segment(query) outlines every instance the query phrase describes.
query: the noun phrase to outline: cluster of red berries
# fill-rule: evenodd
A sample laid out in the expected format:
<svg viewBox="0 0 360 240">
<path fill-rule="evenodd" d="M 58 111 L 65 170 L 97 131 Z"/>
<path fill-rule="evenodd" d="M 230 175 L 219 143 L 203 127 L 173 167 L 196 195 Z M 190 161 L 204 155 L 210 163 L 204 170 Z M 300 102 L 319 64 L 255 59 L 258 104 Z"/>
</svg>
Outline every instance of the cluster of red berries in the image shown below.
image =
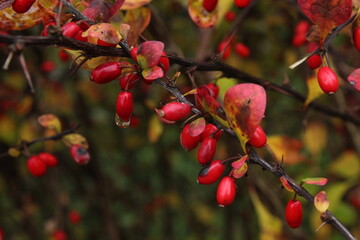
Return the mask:
<svg viewBox="0 0 360 240">
<path fill-rule="evenodd" d="M 217 49 L 218 54 L 222 54 L 222 58 L 223 60 L 227 59 L 230 55 L 232 50 L 233 47 L 235 51 L 235 52 L 239 57 L 246 58 L 250 56 L 251 52 L 248 46 L 243 43 L 239 42 L 233 43 L 232 41 L 228 42 L 229 41 L 225 40 L 221 42 L 220 42 Z"/>
<path fill-rule="evenodd" d="M 292 199 L 287 203 L 285 211 L 285 218 L 288 225 L 292 228 L 297 228 L 301 226 L 302 222 L 303 214 L 302 205 L 300 201 L 296 199 Z"/>
<path fill-rule="evenodd" d="M 28 11 L 32 6 L 34 4 L 35 0 L 14 0 L 12 3 L 12 7 L 15 12 L 20 13 L 24 13 Z"/>
<path fill-rule="evenodd" d="M 209 12 L 213 12 L 215 9 L 218 3 L 218 0 L 203 0 L 202 5 L 205 10 Z M 249 5 L 251 0 L 234 0 L 235 5 L 240 8 L 244 8 L 248 6 Z"/>
</svg>

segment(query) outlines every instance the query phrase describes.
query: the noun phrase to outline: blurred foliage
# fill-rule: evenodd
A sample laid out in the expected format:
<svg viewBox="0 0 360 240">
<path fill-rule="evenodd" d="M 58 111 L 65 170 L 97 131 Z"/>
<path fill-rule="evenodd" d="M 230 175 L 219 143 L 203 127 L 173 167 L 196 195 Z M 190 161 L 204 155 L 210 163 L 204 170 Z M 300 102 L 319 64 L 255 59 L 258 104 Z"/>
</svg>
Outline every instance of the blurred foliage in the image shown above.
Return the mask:
<svg viewBox="0 0 360 240">
<path fill-rule="evenodd" d="M 48 170 L 44 177 L 36 179 L 27 172 L 25 156 L 14 158 L 1 156 L 0 181 L 0 227 L 4 229 L 6 239 L 18 240 L 27 239 L 49 239 L 53 229 L 65 229 L 70 239 L 175 239 L 187 240 L 246 239 L 342 239 L 341 235 L 333 228 L 326 226 L 315 232 L 320 223 L 320 214 L 307 202 L 300 198 L 304 206 L 304 221 L 302 226 L 295 230 L 289 228 L 284 221 L 285 203 L 294 196 L 282 189 L 278 180 L 258 167 L 250 165 L 248 176 L 237 181 L 238 190 L 235 202 L 230 206 L 223 208 L 217 207 L 215 196 L 217 183 L 206 187 L 195 182 L 200 169 L 196 160 L 196 150 L 186 153 L 179 144 L 180 124 L 159 126 L 154 117 L 154 108 L 169 99 L 169 93 L 157 86 L 140 85 L 133 91 L 135 103 L 134 113 L 140 120 L 139 125 L 125 129 L 118 128 L 114 121 L 116 97 L 120 90 L 117 80 L 101 86 L 89 81 L 89 71 L 80 70 L 70 77 L 70 62 L 62 62 L 58 56 L 58 48 L 27 47 L 24 52 L 26 60 L 36 87 L 36 94 L 31 94 L 16 56 L 11 63 L 9 71 L 0 71 L 0 155 L 23 140 L 32 140 L 46 135 L 46 131 L 36 121 L 40 115 L 51 113 L 59 117 L 64 130 L 81 123 L 79 133 L 87 138 L 92 159 L 86 166 L 78 166 L 72 161 L 68 147 L 59 142 L 36 143 L 28 149 L 33 154 L 42 151 L 51 152 L 59 158 L 59 166 Z M 343 121 L 326 116 L 310 109 L 305 109 L 300 102 L 278 92 L 268 91 L 266 116 L 262 123 L 265 131 L 275 144 L 292 141 L 284 156 L 285 170 L 299 182 L 306 177 L 327 177 L 329 181 L 326 187 L 306 186 L 310 193 L 315 194 L 322 190 L 327 191 L 331 209 L 359 238 L 360 234 L 360 220 L 359 153 L 355 152 L 351 136 Z M 312 73 L 304 63 L 293 71 L 287 67 L 306 54 L 305 47 L 294 48 L 291 44 L 294 25 L 304 17 L 299 11 L 294 1 L 274 1 L 266 0 L 257 2 L 244 19 L 234 38 L 246 44 L 251 50 L 250 58 L 245 59 L 238 57 L 234 51 L 225 62 L 251 74 L 279 84 L 286 82 L 303 95 L 307 94 L 306 80 Z M 215 54 L 218 43 L 224 39 L 231 28 L 232 24 L 222 19 L 213 29 L 199 30 L 189 17 L 185 1 L 153 1 L 151 5 L 157 20 L 161 19 L 164 28 L 157 29 L 155 20 L 144 33 L 145 38 L 163 41 L 167 52 L 192 59 L 198 58 L 200 48 L 206 55 Z M 352 46 L 349 26 L 334 40 L 334 47 L 341 57 L 334 61 L 342 61 L 353 67 L 360 65 L 360 55 Z M 230 137 L 224 135 L 218 142 L 216 159 L 225 159 L 239 153 L 241 146 Z M 41 24 L 32 28 L 10 34 L 39 35 L 42 29 Z M 196 77 L 198 83 L 208 83 L 216 74 L 200 72 Z M 69 222 L 68 213 L 72 210 L 78 211 L 83 219 L 76 225 Z M 41 72 L 40 67 L 44 61 L 54 61 L 57 67 L 51 72 Z M 359 96 L 344 88 L 349 105 L 359 103 Z M 323 96 L 314 101 L 331 106 L 337 103 L 333 96 Z M 185 89 L 191 82 L 181 75 L 177 84 Z M 3 61 L 8 56 L 4 45 L 0 54 Z M 202 46 L 205 35 L 209 38 L 205 50 Z M 232 10 L 240 14 L 244 11 L 231 5 Z M 271 162 L 271 156 L 261 149 L 263 155 Z M 223 88 L 229 88 L 228 84 L 222 82 Z M 170 74 L 178 69 L 174 65 Z"/>
</svg>

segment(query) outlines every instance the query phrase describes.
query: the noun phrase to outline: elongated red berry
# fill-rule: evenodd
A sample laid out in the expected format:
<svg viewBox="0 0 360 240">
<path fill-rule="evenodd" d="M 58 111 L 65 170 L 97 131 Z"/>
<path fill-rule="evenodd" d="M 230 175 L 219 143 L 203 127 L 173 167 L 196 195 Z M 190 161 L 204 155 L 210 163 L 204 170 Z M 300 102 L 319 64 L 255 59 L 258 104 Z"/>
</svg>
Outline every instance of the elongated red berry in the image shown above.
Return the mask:
<svg viewBox="0 0 360 240">
<path fill-rule="evenodd" d="M 234 11 L 230 10 L 226 12 L 224 17 L 226 21 L 231 22 L 233 22 L 234 21 L 236 17 L 236 13 Z"/>
<path fill-rule="evenodd" d="M 286 205 L 285 216 L 287 223 L 291 228 L 297 228 L 301 226 L 302 222 L 303 213 L 302 209 L 302 205 L 300 201 L 295 199 L 291 199 Z"/>
<path fill-rule="evenodd" d="M 197 180 L 199 184 L 211 184 L 215 182 L 220 178 L 223 173 L 225 169 L 225 165 L 219 160 L 213 160 L 210 165 L 205 165 L 199 172 Z"/>
<path fill-rule="evenodd" d="M 317 54 L 315 54 L 311 56 L 307 59 L 307 63 L 310 69 L 315 69 L 319 68 L 322 64 L 322 58 Z"/>
<path fill-rule="evenodd" d="M 118 62 L 108 62 L 103 64 L 102 64 L 95 68 L 92 72 L 90 76 L 90 80 L 96 83 L 101 84 L 107 83 L 113 80 L 114 80 L 121 75 L 121 70 L 119 65 Z"/>
<path fill-rule="evenodd" d="M 131 56 L 133 60 L 137 63 L 137 54 L 138 46 L 131 48 L 130 53 Z"/>
<path fill-rule="evenodd" d="M 169 58 L 168 57 L 165 51 L 164 52 L 163 50 L 162 55 L 159 62 L 159 66 L 163 68 L 164 72 L 167 72 L 170 66 Z"/>
<path fill-rule="evenodd" d="M 202 4 L 203 8 L 207 10 L 209 12 L 215 11 L 213 10 L 216 8 L 218 1 L 219 0 L 203 0 Z"/>
<path fill-rule="evenodd" d="M 128 73 L 120 78 L 119 81 L 120 86 L 122 89 L 123 90 L 129 90 L 133 88 L 140 77 L 139 76 L 137 73 Z"/>
<path fill-rule="evenodd" d="M 321 89 L 326 93 L 327 93 L 331 94 L 336 92 L 338 90 L 339 86 L 339 82 L 338 78 L 336 74 L 330 67 L 324 66 L 320 68 L 317 74 L 317 79 Z"/>
<path fill-rule="evenodd" d="M 81 216 L 78 211 L 74 210 L 71 210 L 68 215 L 69 220 L 72 224 L 76 224 L 80 223 L 81 219 Z"/>
<path fill-rule="evenodd" d="M 57 165 L 58 163 L 58 159 L 52 154 L 44 152 L 37 154 L 37 157 L 46 164 L 46 166 L 52 167 Z"/>
<path fill-rule="evenodd" d="M 221 207 L 229 205 L 234 201 L 236 194 L 236 188 L 235 179 L 231 177 L 227 176 L 226 176 L 222 178 L 217 188 L 216 198 L 218 203 Z"/>
<path fill-rule="evenodd" d="M 235 46 L 235 52 L 236 52 L 238 56 L 245 58 L 250 56 L 250 50 L 245 44 L 241 43 L 236 43 Z"/>
<path fill-rule="evenodd" d="M 200 137 L 201 135 L 201 140 L 199 141 L 202 141 L 207 137 L 211 136 L 213 133 L 214 135 L 213 137 L 217 140 L 221 137 L 222 133 L 222 130 L 219 130 L 215 125 L 211 124 L 207 124 L 204 130 L 201 134 Z"/>
<path fill-rule="evenodd" d="M 83 165 L 89 162 L 90 160 L 90 155 L 87 149 L 81 146 L 81 145 L 76 144 L 71 146 L 70 153 L 73 159 L 77 164 L 82 165 Z"/>
<path fill-rule="evenodd" d="M 356 27 L 353 32 L 353 42 L 355 47 L 359 52 L 360 50 L 360 26 L 358 27 Z"/>
<path fill-rule="evenodd" d="M 193 136 L 190 135 L 190 124 L 187 124 L 182 130 L 180 136 L 180 142 L 182 147 L 187 151 L 189 151 L 195 149 L 200 141 L 201 135 Z"/>
<path fill-rule="evenodd" d="M 251 146 L 260 148 L 264 146 L 265 145 L 267 141 L 267 137 L 261 126 L 257 126 L 253 135 L 248 142 Z"/>
<path fill-rule="evenodd" d="M 79 32 L 83 32 L 79 25 L 74 22 L 69 22 L 61 27 L 63 31 L 62 33 L 63 35 L 64 36 L 72 38 L 76 38 L 75 37 Z"/>
<path fill-rule="evenodd" d="M 248 6 L 249 5 L 251 0 L 234 0 L 235 5 L 240 8 L 244 8 Z"/>
<path fill-rule="evenodd" d="M 13 4 L 12 2 L 12 7 L 15 12 L 20 13 L 24 13 L 28 11 L 32 6 L 34 4 L 35 0 L 14 0 Z"/>
<path fill-rule="evenodd" d="M 27 161 L 27 167 L 30 173 L 34 176 L 39 177 L 43 176 L 46 172 L 46 164 L 37 156 L 31 156 Z"/>
<path fill-rule="evenodd" d="M 57 240 L 67 240 L 68 238 L 66 232 L 62 230 L 55 230 L 52 234 L 52 239 Z"/>
<path fill-rule="evenodd" d="M 217 50 L 218 54 L 222 54 L 222 59 L 224 60 L 228 58 L 230 56 L 231 52 L 230 43 L 227 42 L 229 41 L 222 41 L 218 46 Z"/>
<path fill-rule="evenodd" d="M 216 139 L 209 136 L 210 137 L 207 137 L 202 141 L 198 150 L 197 157 L 199 164 L 206 164 L 212 161 L 214 157 L 216 150 Z"/>
<path fill-rule="evenodd" d="M 294 29 L 294 34 L 292 40 L 292 45 L 297 47 L 302 45 L 307 42 L 306 36 L 308 31 L 310 27 L 310 23 L 308 21 L 302 20 L 297 23 Z"/>
<path fill-rule="evenodd" d="M 116 103 L 116 112 L 119 117 L 125 122 L 131 121 L 130 120 L 130 118 L 132 114 L 133 110 L 133 98 L 132 93 L 127 91 L 122 91 L 124 92 L 120 92 L 117 98 Z"/>
<path fill-rule="evenodd" d="M 210 83 L 205 85 L 210 91 L 210 95 L 216 99 L 218 97 L 219 91 L 219 86 L 213 83 Z"/>
<path fill-rule="evenodd" d="M 159 110 L 158 109 L 156 110 L 159 116 L 164 119 L 168 121 L 176 121 L 180 120 L 184 118 L 189 114 L 191 110 L 191 106 L 185 103 L 177 102 L 170 102 L 163 106 L 163 108 Z"/>
</svg>

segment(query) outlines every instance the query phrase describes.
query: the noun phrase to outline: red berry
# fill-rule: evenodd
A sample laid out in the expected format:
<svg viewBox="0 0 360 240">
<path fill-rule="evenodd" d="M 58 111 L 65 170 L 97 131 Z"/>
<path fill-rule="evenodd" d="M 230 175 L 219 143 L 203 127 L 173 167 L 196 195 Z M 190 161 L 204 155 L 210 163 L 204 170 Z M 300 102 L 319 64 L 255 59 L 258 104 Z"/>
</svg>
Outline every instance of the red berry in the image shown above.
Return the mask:
<svg viewBox="0 0 360 240">
<path fill-rule="evenodd" d="M 137 53 L 138 47 L 133 47 L 132 49 L 131 47 L 130 54 L 133 60 L 137 63 Z"/>
<path fill-rule="evenodd" d="M 200 141 L 201 135 L 195 136 L 191 136 L 190 133 L 190 124 L 187 124 L 182 130 L 180 136 L 180 142 L 183 148 L 187 151 L 189 151 L 195 149 Z"/>
<path fill-rule="evenodd" d="M 46 164 L 37 156 L 31 156 L 27 161 L 27 167 L 30 173 L 34 176 L 39 177 L 43 176 L 46 172 Z"/>
<path fill-rule="evenodd" d="M 61 61 L 65 62 L 69 60 L 70 56 L 66 53 L 64 49 L 59 49 L 58 54 Z"/>
<path fill-rule="evenodd" d="M 119 81 L 120 87 L 125 91 L 133 88 L 140 77 L 139 76 L 137 73 L 128 73 L 120 78 Z"/>
<path fill-rule="evenodd" d="M 231 177 L 227 176 L 226 176 L 222 178 L 217 188 L 216 198 L 219 205 L 220 206 L 225 206 L 229 205 L 234 201 L 236 193 L 236 188 L 235 179 Z"/>
<path fill-rule="evenodd" d="M 224 40 L 226 41 L 222 41 L 219 45 L 217 51 L 220 54 L 222 54 L 222 59 L 224 60 L 228 58 L 230 56 L 231 52 L 230 44 L 228 44 L 228 41 Z M 226 46 L 226 50 L 225 48 Z"/>
<path fill-rule="evenodd" d="M 34 4 L 35 0 L 14 0 L 12 4 L 12 7 L 15 12 L 20 13 L 24 13 L 28 11 L 32 6 Z"/>
<path fill-rule="evenodd" d="M 229 10 L 228 13 L 227 11 L 224 17 L 225 17 L 225 20 L 229 21 L 227 22 L 232 22 L 234 21 L 236 17 L 236 13 L 233 11 Z"/>
<path fill-rule="evenodd" d="M 218 86 L 213 83 L 210 83 L 205 85 L 210 91 L 210 95 L 214 98 L 216 99 L 218 97 L 219 91 L 219 86 Z"/>
<path fill-rule="evenodd" d="M 298 228 L 302 223 L 302 218 L 303 214 L 302 210 L 302 206 L 301 202 L 295 199 L 291 199 L 286 205 L 285 216 L 287 223 L 291 228 Z"/>
<path fill-rule="evenodd" d="M 62 33 L 63 35 L 64 36 L 72 38 L 75 38 L 80 31 L 82 34 L 83 30 L 82 30 L 79 25 L 74 22 L 69 22 L 61 27 L 63 31 Z"/>
<path fill-rule="evenodd" d="M 339 87 L 339 82 L 338 78 L 336 74 L 330 67 L 324 66 L 320 68 L 317 74 L 318 83 L 319 83 L 321 89 L 326 93 L 335 93 Z"/>
<path fill-rule="evenodd" d="M 0 230 L 0 240 L 4 240 L 4 231 L 1 227 Z"/>
<path fill-rule="evenodd" d="M 210 137 L 206 137 L 201 143 L 199 148 L 198 150 L 197 157 L 199 164 L 206 164 L 212 161 L 214 157 L 216 150 L 216 145 L 217 143 L 215 138 Z"/>
<path fill-rule="evenodd" d="M 311 26 L 309 22 L 305 20 L 300 20 L 302 21 L 299 21 L 296 25 L 294 29 L 294 33 L 295 35 L 300 34 L 304 34 L 306 35 L 310 27 Z"/>
<path fill-rule="evenodd" d="M 243 8 L 247 7 L 250 3 L 251 0 L 234 0 L 235 5 L 238 7 Z"/>
<path fill-rule="evenodd" d="M 219 160 L 215 160 L 211 162 L 211 164 L 204 166 L 200 171 L 197 179 L 199 184 L 211 184 L 215 182 L 220 178 L 223 173 L 223 172 L 225 169 L 225 165 Z"/>
<path fill-rule="evenodd" d="M 76 224 L 80 223 L 81 219 L 81 217 L 79 213 L 77 211 L 73 210 L 71 211 L 70 211 L 68 216 L 69 220 L 72 224 Z"/>
<path fill-rule="evenodd" d="M 56 69 L 56 65 L 55 62 L 51 61 L 45 61 L 41 63 L 41 70 L 46 73 L 49 73 Z"/>
<path fill-rule="evenodd" d="M 191 110 L 191 106 L 185 103 L 177 102 L 169 102 L 171 103 L 167 103 L 161 110 L 157 110 L 157 112 L 159 116 L 167 121 L 177 121 L 182 119 L 188 115 L 190 115 L 189 114 Z"/>
<path fill-rule="evenodd" d="M 118 62 L 108 62 L 103 64 L 102 64 L 95 68 L 92 72 L 90 76 L 90 80 L 96 83 L 101 84 L 107 83 L 113 80 L 114 80 L 121 75 L 121 70 L 119 65 Z"/>
<path fill-rule="evenodd" d="M 235 46 L 235 52 L 241 57 L 245 58 L 249 56 L 250 54 L 250 50 L 247 46 L 242 43 L 236 43 Z"/>
<path fill-rule="evenodd" d="M 360 26 L 358 27 L 356 27 L 353 32 L 353 40 L 355 48 L 359 51 L 360 51 Z"/>
<path fill-rule="evenodd" d="M 249 140 L 248 143 L 249 144 L 254 147 L 260 148 L 264 146 L 266 144 L 267 140 L 267 139 L 266 135 L 261 126 L 257 126 L 253 135 Z"/>
<path fill-rule="evenodd" d="M 219 130 L 215 125 L 211 124 L 207 124 L 204 130 L 201 134 L 200 137 L 201 135 L 201 140 L 199 141 L 202 141 L 207 137 L 211 136 L 212 134 L 216 132 L 216 133 L 213 137 L 217 140 L 219 139 L 222 134 L 222 130 Z"/>
<path fill-rule="evenodd" d="M 315 54 L 311 56 L 307 59 L 307 63 L 310 69 L 315 69 L 319 68 L 322 64 L 322 58 L 317 54 Z"/>
<path fill-rule="evenodd" d="M 82 29 L 80 30 L 79 31 L 73 38 L 80 41 L 87 42 L 87 37 L 83 37 L 82 35 L 84 31 Z"/>
<path fill-rule="evenodd" d="M 67 234 L 62 230 L 57 230 L 53 232 L 52 237 L 55 240 L 67 240 Z"/>
<path fill-rule="evenodd" d="M 54 155 L 49 153 L 43 152 L 44 153 L 40 153 L 37 155 L 39 159 L 43 161 L 46 165 L 47 166 L 52 167 L 57 165 L 58 164 L 58 160 Z"/>
<path fill-rule="evenodd" d="M 159 65 L 163 68 L 164 72 L 167 72 L 170 66 L 169 57 L 168 59 L 167 55 L 165 51 L 162 52 L 162 57 L 160 58 Z"/>
<path fill-rule="evenodd" d="M 132 93 L 131 93 L 127 91 L 122 91 L 124 92 L 120 92 L 117 98 L 116 103 L 116 112 L 120 119 L 121 119 L 125 122 L 129 122 L 133 111 L 133 100 Z"/>
<path fill-rule="evenodd" d="M 71 146 L 70 152 L 73 159 L 77 164 L 82 165 L 88 163 L 90 160 L 90 155 L 86 148 L 85 148 L 80 145 L 76 144 Z"/>
<path fill-rule="evenodd" d="M 219 0 L 203 0 L 202 4 L 203 8 L 207 10 L 209 12 L 215 11 L 213 10 L 216 8 L 218 1 Z"/>
</svg>

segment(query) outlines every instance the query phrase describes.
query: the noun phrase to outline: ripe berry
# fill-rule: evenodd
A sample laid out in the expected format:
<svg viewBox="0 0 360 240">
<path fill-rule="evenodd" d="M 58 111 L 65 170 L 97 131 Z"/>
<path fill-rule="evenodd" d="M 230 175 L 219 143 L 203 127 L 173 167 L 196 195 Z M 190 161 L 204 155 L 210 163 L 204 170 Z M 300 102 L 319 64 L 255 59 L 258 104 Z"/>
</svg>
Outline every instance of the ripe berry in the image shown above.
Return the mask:
<svg viewBox="0 0 360 240">
<path fill-rule="evenodd" d="M 30 173 L 34 176 L 39 177 L 43 176 L 46 172 L 46 164 L 37 156 L 31 156 L 27 161 L 27 167 Z"/>
<path fill-rule="evenodd" d="M 120 92 L 117 98 L 116 103 L 116 112 L 120 119 L 121 119 L 125 122 L 129 122 L 133 111 L 133 98 L 132 93 L 131 93 L 127 91 L 122 91 L 124 92 Z"/>
<path fill-rule="evenodd" d="M 183 148 L 187 151 L 189 151 L 195 149 L 200 141 L 201 135 L 195 136 L 191 136 L 190 133 L 190 124 L 187 124 L 182 130 L 180 136 L 180 142 Z"/>
<path fill-rule="evenodd" d="M 359 52 L 360 50 L 360 26 L 359 26 L 355 28 L 353 32 L 353 42 L 355 47 Z"/>
<path fill-rule="evenodd" d="M 203 8 L 207 10 L 209 12 L 215 11 L 213 10 L 216 8 L 218 1 L 219 0 L 203 0 L 202 4 Z"/>
<path fill-rule="evenodd" d="M 236 188 L 235 179 L 231 177 L 227 176 L 226 176 L 222 178 L 217 188 L 216 198 L 218 203 L 221 207 L 229 205 L 234 201 L 236 193 Z"/>
<path fill-rule="evenodd" d="M 65 62 L 69 60 L 70 56 L 66 53 L 64 49 L 59 49 L 58 54 L 61 61 Z"/>
<path fill-rule="evenodd" d="M 224 40 L 226 41 L 222 41 L 219 45 L 217 51 L 220 54 L 222 54 L 222 59 L 224 60 L 228 58 L 230 56 L 231 52 L 230 44 L 228 44 L 228 41 Z M 226 46 L 226 50 L 225 48 Z"/>
<path fill-rule="evenodd" d="M 76 224 L 80 223 L 81 219 L 81 217 L 79 213 L 77 211 L 73 210 L 71 211 L 70 211 L 68 216 L 69 220 L 72 224 Z"/>
<path fill-rule="evenodd" d="M 58 163 L 58 159 L 52 154 L 44 152 L 37 154 L 37 157 L 46 164 L 46 166 L 52 167 L 57 165 Z"/>
<path fill-rule="evenodd" d="M 67 240 L 67 234 L 62 230 L 57 230 L 52 233 L 52 238 L 55 240 Z"/>
<path fill-rule="evenodd" d="M 20 13 L 24 13 L 28 11 L 32 6 L 34 4 L 35 0 L 14 0 L 13 4 L 12 2 L 12 7 L 15 12 Z"/>
<path fill-rule="evenodd" d="M 137 53 L 138 47 L 133 47 L 132 49 L 131 47 L 130 54 L 133 60 L 137 63 Z"/>
<path fill-rule="evenodd" d="M 162 57 L 160 58 L 159 65 L 160 66 L 163 68 L 164 72 L 167 72 L 170 66 L 169 57 L 168 59 L 167 55 L 165 51 L 162 52 Z"/>
<path fill-rule="evenodd" d="M 307 63 L 310 69 L 315 69 L 319 68 L 322 64 L 322 58 L 317 54 L 315 54 L 311 56 L 307 59 Z"/>
<path fill-rule="evenodd" d="M 217 140 L 219 139 L 222 134 L 222 130 L 219 130 L 215 125 L 211 124 L 207 124 L 204 130 L 201 134 L 200 137 L 201 135 L 201 140 L 199 141 L 203 141 L 206 137 L 212 136 L 211 135 L 216 132 L 213 137 Z"/>
<path fill-rule="evenodd" d="M 119 81 L 120 87 L 125 91 L 131 89 L 135 86 L 136 83 L 139 79 L 140 78 L 138 74 L 134 73 L 128 73 L 120 78 Z"/>
<path fill-rule="evenodd" d="M 302 223 L 302 218 L 303 214 L 302 210 L 302 206 L 301 202 L 295 199 L 291 199 L 286 205 L 285 216 L 287 223 L 291 228 L 298 228 Z"/>
<path fill-rule="evenodd" d="M 55 62 L 48 60 L 50 61 L 46 61 L 42 62 L 40 67 L 43 72 L 48 73 L 49 73 L 55 70 L 56 69 L 56 65 Z"/>
<path fill-rule="evenodd" d="M 220 178 L 223 173 L 223 172 L 225 169 L 225 165 L 219 160 L 213 160 L 210 165 L 205 165 L 200 171 L 197 179 L 199 184 L 211 184 L 215 182 Z"/>
<path fill-rule="evenodd" d="M 330 93 L 335 93 L 339 87 L 339 82 L 338 78 L 336 74 L 330 67 L 324 66 L 320 68 L 317 74 L 318 83 L 319 83 L 321 89 L 326 93 L 332 94 Z"/>
<path fill-rule="evenodd" d="M 224 17 L 226 21 L 227 20 L 228 22 L 232 22 L 234 21 L 236 17 L 236 13 L 233 11 L 229 10 L 228 13 L 227 11 Z"/>
<path fill-rule="evenodd" d="M 235 5 L 240 8 L 244 8 L 248 6 L 249 5 L 251 0 L 234 0 Z"/>
<path fill-rule="evenodd" d="M 77 164 L 82 165 L 88 163 L 90 160 L 90 155 L 88 151 L 83 147 L 80 145 L 76 144 L 71 146 L 70 153 L 73 159 Z"/>
<path fill-rule="evenodd" d="M 214 157 L 216 150 L 216 145 L 217 143 L 215 138 L 210 137 L 206 137 L 201 143 L 199 148 L 198 150 L 197 157 L 199 164 L 206 164 L 212 161 Z"/>
<path fill-rule="evenodd" d="M 210 95 L 214 98 L 216 99 L 218 97 L 219 91 L 219 86 L 218 86 L 213 83 L 210 83 L 205 85 L 210 91 Z"/>
<path fill-rule="evenodd" d="M 90 80 L 96 83 L 101 84 L 107 83 L 115 79 L 121 75 L 121 70 L 119 65 L 118 62 L 109 62 L 102 64 L 95 68 L 92 72 L 90 76 Z"/>
<path fill-rule="evenodd" d="M 247 46 L 242 43 L 236 43 L 235 46 L 235 52 L 241 57 L 245 58 L 249 56 L 250 54 L 250 50 Z"/>
<path fill-rule="evenodd" d="M 294 29 L 294 34 L 292 40 L 292 45 L 297 47 L 302 45 L 307 42 L 306 36 L 308 31 L 310 27 L 310 23 L 308 21 L 302 20 L 297 23 Z"/>
<path fill-rule="evenodd" d="M 82 30 L 79 25 L 74 22 L 69 22 L 61 27 L 61 29 L 64 31 L 62 32 L 63 36 L 64 36 L 72 38 L 76 38 L 75 37 L 80 31 L 82 34 L 83 30 Z"/>
<path fill-rule="evenodd" d="M 164 106 L 161 110 L 157 110 L 158 115 L 162 118 L 168 121 L 177 121 L 182 119 L 188 115 L 190 115 L 189 114 L 191 110 L 191 106 L 185 103 L 175 102 L 171 102 L 164 105 Z"/>
<path fill-rule="evenodd" d="M 249 140 L 248 143 L 249 144 L 254 147 L 260 148 L 264 146 L 266 144 L 267 140 L 267 139 L 266 135 L 261 126 L 257 126 L 253 135 Z"/>
</svg>

